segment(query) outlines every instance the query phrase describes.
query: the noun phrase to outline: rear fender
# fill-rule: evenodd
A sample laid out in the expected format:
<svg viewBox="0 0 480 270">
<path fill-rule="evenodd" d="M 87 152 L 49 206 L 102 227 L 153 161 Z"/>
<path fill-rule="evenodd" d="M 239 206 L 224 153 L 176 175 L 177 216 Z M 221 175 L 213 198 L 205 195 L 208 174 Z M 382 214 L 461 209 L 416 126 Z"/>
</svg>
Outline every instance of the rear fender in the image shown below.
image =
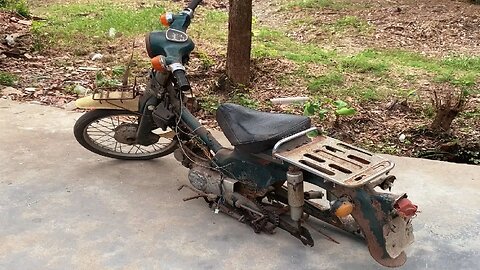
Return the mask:
<svg viewBox="0 0 480 270">
<path fill-rule="evenodd" d="M 77 108 L 86 109 L 113 109 L 120 110 L 139 111 L 139 95 L 133 99 L 117 100 L 93 100 L 92 95 L 75 100 L 75 104 Z"/>
<path fill-rule="evenodd" d="M 358 224 L 364 235 L 371 255 L 376 261 L 384 266 L 391 267 L 398 267 L 403 265 L 406 261 L 406 253 L 402 250 L 413 242 L 413 234 L 411 230 L 411 220 L 408 218 L 405 219 L 399 216 L 393 217 L 395 210 L 394 205 L 398 199 L 406 196 L 404 195 L 397 195 L 386 193 L 379 193 L 362 189 L 354 189 L 348 194 L 352 199 L 355 205 L 353 212 L 351 214 Z M 392 249 L 392 237 L 399 237 L 403 237 L 401 241 L 396 239 Z"/>
</svg>

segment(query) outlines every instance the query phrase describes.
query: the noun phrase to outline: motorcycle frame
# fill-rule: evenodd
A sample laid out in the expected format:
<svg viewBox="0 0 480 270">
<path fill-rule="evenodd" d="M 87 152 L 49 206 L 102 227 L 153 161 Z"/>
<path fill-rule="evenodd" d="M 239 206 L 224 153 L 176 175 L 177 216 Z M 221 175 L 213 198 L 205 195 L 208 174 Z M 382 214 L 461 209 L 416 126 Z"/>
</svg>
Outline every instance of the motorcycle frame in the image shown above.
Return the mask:
<svg viewBox="0 0 480 270">
<path fill-rule="evenodd" d="M 304 181 L 324 189 L 328 194 L 338 197 L 347 196 L 356 205 L 361 207 L 355 207 L 351 214 L 360 228 L 352 226 L 351 222 L 344 222 L 331 213 L 330 209 L 323 209 L 306 201 L 304 212 L 329 224 L 356 235 L 360 235 L 359 228 L 367 243 L 370 252 L 373 258 L 383 265 L 399 266 L 407 260 L 404 251 L 396 258 L 391 258 L 386 249 L 386 241 L 384 233 L 391 219 L 391 212 L 394 204 L 406 194 L 398 195 L 387 193 L 380 193 L 367 185 L 355 188 L 343 187 L 335 184 L 317 175 L 303 171 Z M 177 123 L 181 122 L 196 135 L 199 141 L 210 150 L 213 156 L 210 166 L 220 171 L 227 177 L 246 182 L 255 183 L 255 188 L 259 190 L 265 189 L 271 186 L 280 186 L 287 180 L 287 172 L 291 165 L 274 158 L 271 150 L 258 154 L 252 154 L 225 147 L 204 127 L 182 102 L 183 93 L 177 89 L 173 76 L 168 76 L 164 86 L 168 95 L 168 99 L 175 109 L 178 118 Z M 143 111 L 139 131 L 149 129 L 141 125 L 150 125 L 149 115 L 148 105 L 153 105 L 161 101 L 152 94 L 148 94 L 140 100 L 139 109 Z M 287 198 L 288 194 L 284 194 L 283 198 Z M 282 189 L 276 189 L 281 193 Z"/>
</svg>

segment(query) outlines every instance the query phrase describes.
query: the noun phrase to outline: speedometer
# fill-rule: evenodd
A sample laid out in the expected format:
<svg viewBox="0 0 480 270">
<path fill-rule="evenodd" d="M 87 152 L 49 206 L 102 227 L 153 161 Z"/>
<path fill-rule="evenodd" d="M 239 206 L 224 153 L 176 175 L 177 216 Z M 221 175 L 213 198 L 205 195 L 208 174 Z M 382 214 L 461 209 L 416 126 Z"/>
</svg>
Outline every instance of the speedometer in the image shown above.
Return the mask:
<svg viewBox="0 0 480 270">
<path fill-rule="evenodd" d="M 188 35 L 185 33 L 181 31 L 174 29 L 168 29 L 166 32 L 166 39 L 170 41 L 181 43 L 186 42 L 188 39 Z"/>
</svg>

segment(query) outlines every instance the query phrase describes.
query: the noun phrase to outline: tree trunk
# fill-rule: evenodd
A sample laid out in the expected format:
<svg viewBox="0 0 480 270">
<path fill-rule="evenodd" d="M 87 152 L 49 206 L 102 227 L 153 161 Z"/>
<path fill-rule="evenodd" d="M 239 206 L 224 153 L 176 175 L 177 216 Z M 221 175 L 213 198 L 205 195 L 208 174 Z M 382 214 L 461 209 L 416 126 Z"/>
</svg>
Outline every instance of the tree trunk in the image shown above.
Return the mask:
<svg viewBox="0 0 480 270">
<path fill-rule="evenodd" d="M 248 85 L 250 80 L 250 59 L 251 49 L 252 27 L 252 0 L 229 0 L 230 5 L 229 14 L 229 30 L 228 37 L 227 60 L 227 76 L 233 83 L 237 84 Z"/>
</svg>

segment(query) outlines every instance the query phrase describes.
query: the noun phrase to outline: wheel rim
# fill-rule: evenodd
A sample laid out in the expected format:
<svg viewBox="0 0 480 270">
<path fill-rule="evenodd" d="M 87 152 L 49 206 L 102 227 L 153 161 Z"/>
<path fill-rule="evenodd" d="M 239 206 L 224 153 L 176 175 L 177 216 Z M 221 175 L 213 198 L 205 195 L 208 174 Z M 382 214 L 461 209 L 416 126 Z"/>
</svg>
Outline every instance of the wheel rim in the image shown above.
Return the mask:
<svg viewBox="0 0 480 270">
<path fill-rule="evenodd" d="M 121 128 L 127 126 L 130 128 L 135 125 L 138 126 L 138 116 L 130 114 L 117 114 L 103 117 L 91 122 L 84 130 L 84 136 L 88 144 L 100 151 L 123 157 L 141 157 L 152 156 L 163 153 L 171 148 L 175 144 L 174 137 L 174 133 L 170 128 L 165 131 L 158 129 L 152 132 L 160 136 L 159 140 L 156 143 L 146 146 L 138 144 L 129 144 L 123 143 L 125 140 L 117 140 L 115 137 L 116 131 L 123 129 Z"/>
</svg>

